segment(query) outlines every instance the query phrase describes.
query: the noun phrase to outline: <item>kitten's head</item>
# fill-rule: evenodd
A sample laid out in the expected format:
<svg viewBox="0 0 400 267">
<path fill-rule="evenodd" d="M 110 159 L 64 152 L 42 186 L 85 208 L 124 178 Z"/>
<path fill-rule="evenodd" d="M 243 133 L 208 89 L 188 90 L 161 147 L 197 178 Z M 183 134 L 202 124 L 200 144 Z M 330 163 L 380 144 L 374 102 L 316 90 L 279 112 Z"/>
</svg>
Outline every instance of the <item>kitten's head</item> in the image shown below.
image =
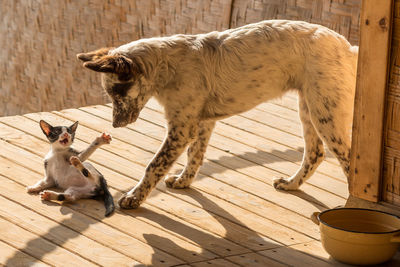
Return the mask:
<svg viewBox="0 0 400 267">
<path fill-rule="evenodd" d="M 43 132 L 46 136 L 47 138 L 50 142 L 53 148 L 58 149 L 63 149 L 67 148 L 72 145 L 77 127 L 78 125 L 78 121 L 75 122 L 75 123 L 68 127 L 64 126 L 57 126 L 53 127 L 48 123 L 43 120 L 41 120 L 39 124 Z"/>
</svg>

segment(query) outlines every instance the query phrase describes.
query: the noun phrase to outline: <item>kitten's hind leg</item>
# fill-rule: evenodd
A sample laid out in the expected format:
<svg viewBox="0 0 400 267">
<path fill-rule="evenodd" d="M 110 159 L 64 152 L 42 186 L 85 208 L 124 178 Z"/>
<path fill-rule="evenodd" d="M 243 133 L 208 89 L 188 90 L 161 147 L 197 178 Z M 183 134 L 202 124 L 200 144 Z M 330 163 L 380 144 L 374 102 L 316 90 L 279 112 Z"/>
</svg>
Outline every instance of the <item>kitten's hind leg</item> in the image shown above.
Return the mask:
<svg viewBox="0 0 400 267">
<path fill-rule="evenodd" d="M 95 179 L 91 172 L 86 168 L 83 165 L 79 158 L 75 156 L 71 156 L 70 159 L 70 163 L 77 169 L 86 177 L 91 180 L 95 181 Z"/>
<path fill-rule="evenodd" d="M 89 198 L 93 197 L 95 193 L 92 187 L 90 186 L 88 187 L 71 187 L 66 190 L 65 191 L 60 193 L 55 191 L 45 190 L 42 192 L 40 194 L 42 200 L 46 200 L 71 201 L 71 202 L 82 198 Z"/>
<path fill-rule="evenodd" d="M 35 184 L 26 188 L 28 193 L 37 193 L 45 189 L 55 186 L 55 183 L 53 179 L 49 177 L 45 177 L 41 180 L 40 180 Z"/>
<path fill-rule="evenodd" d="M 76 199 L 74 197 L 68 194 L 62 193 L 57 192 L 48 190 L 45 190 L 40 193 L 41 200 L 45 200 L 49 201 L 54 200 L 62 201 L 66 200 L 73 201 Z"/>
</svg>

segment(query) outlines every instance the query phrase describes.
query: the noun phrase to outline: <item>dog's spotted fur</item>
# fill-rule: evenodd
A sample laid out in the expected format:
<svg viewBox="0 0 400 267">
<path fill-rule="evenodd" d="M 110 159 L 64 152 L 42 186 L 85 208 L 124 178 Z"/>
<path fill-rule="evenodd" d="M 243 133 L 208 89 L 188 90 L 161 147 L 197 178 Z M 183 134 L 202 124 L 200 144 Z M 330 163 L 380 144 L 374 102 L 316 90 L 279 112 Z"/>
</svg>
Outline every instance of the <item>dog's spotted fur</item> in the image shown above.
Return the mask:
<svg viewBox="0 0 400 267">
<path fill-rule="evenodd" d="M 302 165 L 293 177 L 276 179 L 273 184 L 277 189 L 295 190 L 310 177 L 324 158 L 323 141 L 340 161 L 344 171 L 348 176 L 349 166 L 350 140 L 357 61 L 357 47 L 353 47 L 340 35 L 322 26 L 296 21 L 271 20 L 221 32 L 195 35 L 178 35 L 160 38 L 143 39 L 115 48 L 104 49 L 78 55 L 85 67 L 102 73 L 102 85 L 113 100 L 113 127 L 122 127 L 136 120 L 140 112 L 150 97 L 154 96 L 165 108 L 165 115 L 168 122 L 168 133 L 160 149 L 146 169 L 144 176 L 136 186 L 119 200 L 119 205 L 124 208 L 136 208 L 141 204 L 158 181 L 163 178 L 174 162 L 188 146 L 188 162 L 180 175 L 167 177 L 165 181 L 168 186 L 174 188 L 188 187 L 195 177 L 203 160 L 204 153 L 216 121 L 248 110 L 265 101 L 281 96 L 289 90 L 297 90 L 299 94 L 299 111 L 303 129 L 305 147 Z"/>
</svg>

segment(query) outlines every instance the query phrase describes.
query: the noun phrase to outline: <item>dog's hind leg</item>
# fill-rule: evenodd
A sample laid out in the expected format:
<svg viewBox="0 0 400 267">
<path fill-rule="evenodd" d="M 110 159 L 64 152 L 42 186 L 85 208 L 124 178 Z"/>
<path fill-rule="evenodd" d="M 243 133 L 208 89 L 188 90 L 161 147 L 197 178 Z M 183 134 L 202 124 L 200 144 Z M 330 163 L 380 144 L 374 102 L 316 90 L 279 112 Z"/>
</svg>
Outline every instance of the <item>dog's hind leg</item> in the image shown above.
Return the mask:
<svg viewBox="0 0 400 267">
<path fill-rule="evenodd" d="M 204 121 L 200 123 L 199 132 L 196 140 L 190 144 L 187 153 L 187 163 L 183 171 L 178 175 L 174 175 L 168 176 L 165 180 L 166 186 L 173 188 L 185 188 L 189 186 L 192 182 L 196 176 L 203 161 L 204 155 L 206 151 L 209 140 L 215 125 L 215 121 Z"/>
<path fill-rule="evenodd" d="M 294 190 L 298 189 L 300 185 L 308 179 L 315 171 L 324 158 L 324 148 L 323 143 L 316 131 L 310 117 L 310 113 L 304 98 L 300 92 L 299 97 L 299 115 L 302 123 L 303 131 L 304 142 L 305 144 L 303 157 L 301 166 L 297 172 L 293 176 L 289 178 L 280 178 L 274 179 L 273 184 L 276 189 L 289 190 Z"/>
<path fill-rule="evenodd" d="M 354 98 L 350 95 L 343 94 L 335 100 L 332 98 L 323 97 L 322 102 L 324 107 L 309 106 L 311 119 L 317 130 L 319 135 L 332 153 L 336 156 L 346 176 L 349 176 L 350 155 L 351 145 L 351 132 L 353 113 L 353 104 Z"/>
</svg>

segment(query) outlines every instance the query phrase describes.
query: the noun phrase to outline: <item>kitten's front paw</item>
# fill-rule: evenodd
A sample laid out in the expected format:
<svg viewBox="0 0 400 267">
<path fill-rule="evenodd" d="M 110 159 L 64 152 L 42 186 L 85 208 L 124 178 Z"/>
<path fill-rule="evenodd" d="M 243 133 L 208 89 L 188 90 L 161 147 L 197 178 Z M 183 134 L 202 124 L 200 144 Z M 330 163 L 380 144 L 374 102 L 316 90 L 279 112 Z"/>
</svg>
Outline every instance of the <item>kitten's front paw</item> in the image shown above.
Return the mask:
<svg viewBox="0 0 400 267">
<path fill-rule="evenodd" d="M 37 187 L 33 186 L 27 186 L 26 189 L 28 193 L 38 193 L 41 189 Z"/>
<path fill-rule="evenodd" d="M 190 186 L 190 182 L 186 182 L 189 181 L 184 179 L 179 175 L 170 175 L 164 179 L 164 181 L 167 187 L 177 189 L 181 189 L 186 188 Z"/>
<path fill-rule="evenodd" d="M 110 144 L 110 143 L 112 140 L 112 136 L 110 134 L 102 133 L 102 135 L 101 136 L 96 138 L 96 140 L 99 144 L 103 145 L 104 144 Z"/>
<path fill-rule="evenodd" d="M 119 199 L 118 203 L 121 208 L 126 209 L 135 209 L 139 207 L 141 203 L 140 199 L 133 194 L 125 194 Z"/>
<path fill-rule="evenodd" d="M 70 162 L 73 166 L 78 167 L 81 163 L 81 162 L 78 157 L 74 156 L 71 156 L 70 158 Z"/>
<path fill-rule="evenodd" d="M 49 191 L 44 191 L 40 193 L 40 196 L 41 200 L 51 200 L 52 198 L 52 193 Z"/>
<path fill-rule="evenodd" d="M 273 185 L 275 189 L 282 190 L 296 190 L 298 189 L 300 185 L 295 181 L 293 179 L 285 178 L 274 178 L 273 181 Z"/>
</svg>

